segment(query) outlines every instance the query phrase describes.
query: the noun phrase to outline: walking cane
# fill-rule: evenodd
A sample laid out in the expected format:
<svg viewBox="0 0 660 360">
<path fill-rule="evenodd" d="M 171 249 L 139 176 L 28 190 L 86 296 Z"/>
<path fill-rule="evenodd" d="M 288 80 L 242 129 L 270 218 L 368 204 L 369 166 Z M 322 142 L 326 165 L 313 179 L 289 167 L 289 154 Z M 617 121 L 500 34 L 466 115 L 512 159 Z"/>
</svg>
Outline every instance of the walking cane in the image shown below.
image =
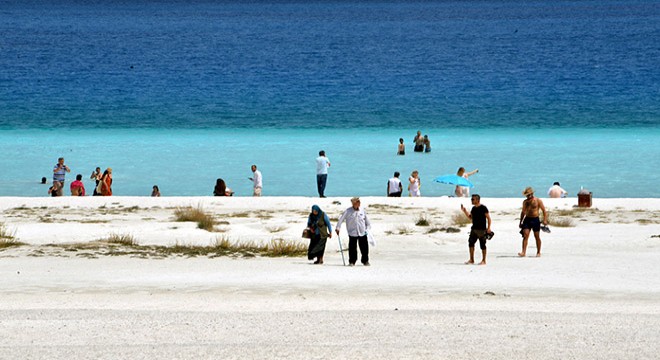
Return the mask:
<svg viewBox="0 0 660 360">
<path fill-rule="evenodd" d="M 339 243 L 339 247 L 342 258 L 343 266 L 346 266 L 345 261 L 344 255 L 343 252 L 342 243 L 339 235 L 337 234 L 338 241 Z"/>
</svg>

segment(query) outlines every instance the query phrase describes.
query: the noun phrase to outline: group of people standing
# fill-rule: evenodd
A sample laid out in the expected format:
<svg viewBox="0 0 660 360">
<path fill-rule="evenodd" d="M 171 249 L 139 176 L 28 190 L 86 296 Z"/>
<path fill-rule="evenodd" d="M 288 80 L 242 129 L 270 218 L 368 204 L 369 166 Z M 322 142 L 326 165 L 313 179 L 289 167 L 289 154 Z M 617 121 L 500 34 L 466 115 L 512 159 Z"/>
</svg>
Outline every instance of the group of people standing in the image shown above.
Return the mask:
<svg viewBox="0 0 660 360">
<path fill-rule="evenodd" d="M 358 259 L 358 246 L 361 254 L 360 260 L 363 265 L 370 266 L 369 259 L 369 243 L 368 238 L 371 227 L 371 223 L 365 211 L 361 207 L 360 198 L 354 196 L 351 200 L 351 206 L 342 213 L 335 227 L 335 231 L 338 236 L 342 225 L 345 221 L 349 238 L 349 266 L 354 266 Z M 519 257 L 526 257 L 529 236 L 533 233 L 536 241 L 536 257 L 541 257 L 541 245 L 540 230 L 549 231 L 547 227 L 548 221 L 548 213 L 541 199 L 534 197 L 534 188 L 528 187 L 522 192 L 526 199 L 523 201 L 520 216 L 519 226 L 522 237 L 522 251 L 518 253 Z M 474 193 L 471 197 L 472 207 L 469 212 L 463 204 L 459 205 L 462 213 L 471 220 L 472 226 L 468 238 L 469 259 L 464 264 L 475 264 L 475 245 L 478 240 L 482 255 L 479 265 L 486 265 L 487 251 L 487 241 L 493 238 L 492 221 L 488 208 L 481 201 L 480 195 Z M 307 227 L 311 236 L 307 254 L 310 261 L 316 259 L 313 264 L 323 264 L 325 248 L 328 238 L 332 238 L 332 225 L 328 216 L 318 205 L 313 205 L 307 221 Z M 543 215 L 543 220 L 539 219 L 541 211 Z"/>
<path fill-rule="evenodd" d="M 400 174 L 397 170 L 392 177 L 388 180 L 387 185 L 387 191 L 386 193 L 388 197 L 401 197 L 403 192 L 403 184 L 399 178 Z M 419 177 L 419 172 L 416 170 L 414 170 L 408 179 L 408 184 L 407 189 L 410 197 L 421 197 L 421 181 Z"/>
<path fill-rule="evenodd" d="M 96 185 L 93 192 L 94 196 L 112 196 L 112 168 L 108 168 L 101 173 L 101 167 L 96 167 L 89 178 L 95 180 Z"/>
<path fill-rule="evenodd" d="M 413 140 L 414 146 L 414 152 L 422 152 L 427 153 L 431 152 L 431 144 L 427 134 L 422 136 L 421 131 L 418 131 Z M 405 146 L 404 139 L 400 137 L 397 151 L 397 155 L 405 155 Z"/>
<path fill-rule="evenodd" d="M 389 179 L 387 183 L 387 191 L 386 193 L 388 197 L 401 197 L 403 190 L 403 184 L 399 178 L 400 172 L 396 171 L 391 179 Z M 418 170 L 413 170 L 408 180 L 408 184 L 407 189 L 410 197 L 421 197 L 421 182 Z M 455 195 L 458 197 L 469 197 L 469 187 L 460 185 L 457 185 L 455 189 Z M 467 179 L 472 175 L 478 173 L 478 169 L 466 173 L 464 168 L 460 167 L 457 172 L 457 176 Z"/>
<path fill-rule="evenodd" d="M 102 174 L 100 169 L 98 166 L 92 173 L 90 178 L 96 181 L 93 193 L 94 196 L 112 196 L 112 168 L 107 168 Z M 48 189 L 48 194 L 54 197 L 64 195 L 64 190 L 66 173 L 70 173 L 71 169 L 66 165 L 63 157 L 60 157 L 55 165 L 53 169 L 53 185 Z M 76 174 L 76 180 L 70 184 L 71 196 L 86 196 L 86 191 L 81 174 Z M 45 183 L 44 178 L 41 183 Z"/>
<path fill-rule="evenodd" d="M 548 220 L 548 213 L 544 205 L 542 200 L 534 196 L 534 188 L 528 187 L 523 191 L 523 195 L 527 198 L 523 201 L 518 225 L 522 236 L 522 251 L 518 253 L 518 257 L 525 257 L 527 253 L 528 240 L 531 233 L 534 234 L 536 245 L 536 257 L 540 257 L 542 244 L 540 236 L 541 229 L 547 232 L 551 231 L 547 228 Z M 482 254 L 482 259 L 479 265 L 486 265 L 487 241 L 495 235 L 491 230 L 492 221 L 489 214 L 488 208 L 480 202 L 480 197 L 477 193 L 471 196 L 471 202 L 473 206 L 469 213 L 465 207 L 461 204 L 461 211 L 473 222 L 468 240 L 469 254 L 469 259 L 464 264 L 475 264 L 474 254 L 476 242 L 479 241 Z M 541 211 L 543 214 L 543 219 L 541 222 L 540 215 Z"/>
</svg>

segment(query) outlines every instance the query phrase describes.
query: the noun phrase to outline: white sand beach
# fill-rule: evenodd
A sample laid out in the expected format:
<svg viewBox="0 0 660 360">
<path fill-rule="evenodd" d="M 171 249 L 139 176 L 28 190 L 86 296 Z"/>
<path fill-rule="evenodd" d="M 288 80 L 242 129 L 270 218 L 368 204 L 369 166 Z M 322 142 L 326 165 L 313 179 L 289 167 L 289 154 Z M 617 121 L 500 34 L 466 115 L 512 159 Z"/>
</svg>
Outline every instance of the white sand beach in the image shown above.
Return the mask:
<svg viewBox="0 0 660 360">
<path fill-rule="evenodd" d="M 335 223 L 342 210 L 350 206 L 349 198 L 266 197 L 262 198 L 162 197 L 128 197 L 40 198 L 0 197 L 0 222 L 4 231 L 25 245 L 0 249 L 0 359 L 200 359 L 223 358 L 356 359 L 373 358 L 400 359 L 630 359 L 657 359 L 660 345 L 660 199 L 594 199 L 592 209 L 576 209 L 577 199 L 543 199 L 552 220 L 570 226 L 551 226 L 552 233 L 542 233 L 542 257 L 536 259 L 534 239 L 530 239 L 527 258 L 518 258 L 521 245 L 518 223 L 522 199 L 481 199 L 491 212 L 495 237 L 488 242 L 488 265 L 466 265 L 468 226 L 459 227 L 452 219 L 470 199 L 444 198 L 361 198 L 372 222 L 377 245 L 369 250 L 371 266 L 344 267 L 336 236 L 328 240 L 324 265 L 313 265 L 305 257 L 227 256 L 194 256 L 126 251 L 122 256 L 83 246 L 114 235 L 130 235 L 139 245 L 210 246 L 220 238 L 233 242 L 308 241 L 300 237 L 312 204 L 318 204 Z M 199 229 L 194 222 L 175 222 L 176 207 L 199 207 L 213 215 L 217 223 L 215 232 Z M 344 226 L 340 235 L 346 249 L 348 241 Z M 416 225 L 421 216 L 428 220 L 429 226 Z"/>
</svg>

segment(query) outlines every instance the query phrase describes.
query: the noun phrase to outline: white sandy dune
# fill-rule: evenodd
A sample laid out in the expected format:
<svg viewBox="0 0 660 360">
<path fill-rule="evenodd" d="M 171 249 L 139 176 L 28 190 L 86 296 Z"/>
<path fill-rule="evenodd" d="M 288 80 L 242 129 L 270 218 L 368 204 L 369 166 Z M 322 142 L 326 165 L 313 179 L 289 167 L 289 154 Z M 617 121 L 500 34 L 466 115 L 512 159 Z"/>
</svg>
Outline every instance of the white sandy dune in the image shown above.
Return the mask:
<svg viewBox="0 0 660 360">
<path fill-rule="evenodd" d="M 552 234 L 542 233 L 542 258 L 516 256 L 521 244 L 517 220 L 523 199 L 481 199 L 491 212 L 495 237 L 489 242 L 487 266 L 466 265 L 468 225 L 450 233 L 461 202 L 468 207 L 468 199 L 442 198 L 363 198 L 378 244 L 370 249 L 371 266 L 343 267 L 336 236 L 328 241 L 324 266 L 312 265 L 305 257 L 181 256 L 107 255 L 75 245 L 91 243 L 114 234 L 131 236 L 141 245 L 211 245 L 220 238 L 234 242 L 307 241 L 300 236 L 312 204 L 318 204 L 334 221 L 349 204 L 348 198 L 261 197 L 256 198 L 165 197 L 0 198 L 0 222 L 4 231 L 27 245 L 0 249 L 0 359 L 223 359 L 227 358 L 358 359 L 374 358 L 399 359 L 658 359 L 660 346 L 660 199 L 595 199 L 592 209 L 575 209 L 576 199 L 543 199 L 553 221 L 573 223 L 567 227 L 551 226 Z M 176 207 L 201 207 L 217 220 L 216 233 L 198 229 L 195 223 L 174 221 Z M 415 225 L 422 216 L 430 222 L 429 226 Z M 536 254 L 534 239 L 530 239 L 529 255 Z M 341 240 L 347 245 L 347 235 L 342 231 Z"/>
</svg>

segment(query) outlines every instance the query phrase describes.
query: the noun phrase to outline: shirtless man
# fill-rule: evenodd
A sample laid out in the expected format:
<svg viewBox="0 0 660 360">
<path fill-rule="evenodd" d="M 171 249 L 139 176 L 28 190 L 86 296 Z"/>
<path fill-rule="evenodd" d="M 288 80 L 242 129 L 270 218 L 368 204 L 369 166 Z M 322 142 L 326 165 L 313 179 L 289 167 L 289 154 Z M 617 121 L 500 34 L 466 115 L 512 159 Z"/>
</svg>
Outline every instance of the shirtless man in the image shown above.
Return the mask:
<svg viewBox="0 0 660 360">
<path fill-rule="evenodd" d="M 542 201 L 538 198 L 534 197 L 534 188 L 528 187 L 524 190 L 523 195 L 527 197 L 523 202 L 519 226 L 522 230 L 523 239 L 522 242 L 522 252 L 518 253 L 518 256 L 522 257 L 526 257 L 526 252 L 530 230 L 533 230 L 537 249 L 536 257 L 541 257 L 541 251 L 540 226 L 539 214 L 539 210 L 543 212 L 543 224 L 547 225 L 548 214 Z"/>
</svg>

